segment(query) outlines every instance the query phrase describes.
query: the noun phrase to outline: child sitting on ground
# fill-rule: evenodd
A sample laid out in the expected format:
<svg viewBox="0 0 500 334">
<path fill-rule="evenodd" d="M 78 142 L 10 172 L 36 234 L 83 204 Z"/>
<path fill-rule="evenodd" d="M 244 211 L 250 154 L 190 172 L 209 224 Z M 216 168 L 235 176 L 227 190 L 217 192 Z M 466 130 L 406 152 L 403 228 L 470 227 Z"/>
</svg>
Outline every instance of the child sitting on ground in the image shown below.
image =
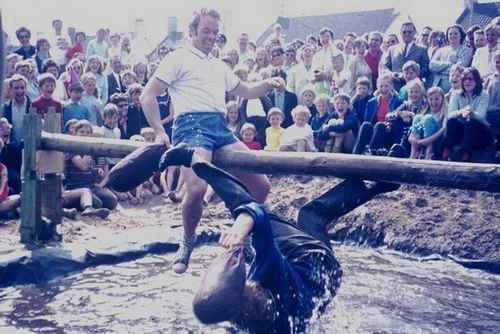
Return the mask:
<svg viewBox="0 0 500 334">
<path fill-rule="evenodd" d="M 449 76 L 449 80 L 451 87 L 449 92 L 445 94 L 446 102 L 449 103 L 451 95 L 460 91 L 461 91 L 462 87 L 462 79 L 461 81 L 463 70 L 464 72 L 464 67 L 459 64 L 455 64 L 450 67 Z"/>
<path fill-rule="evenodd" d="M 21 199 L 20 195 L 9 195 L 8 174 L 7 168 L 4 164 L 0 163 L 0 219 L 15 219 L 19 217 L 17 210 L 21 203 Z M 0 137 L 0 153 L 4 147 L 4 142 Z"/>
<path fill-rule="evenodd" d="M 284 130 L 281 126 L 283 121 L 285 117 L 283 112 L 277 107 L 274 107 L 269 110 L 267 117 L 268 121 L 270 125 L 266 130 L 266 145 L 264 149 L 267 151 L 279 151 L 281 140 Z"/>
<path fill-rule="evenodd" d="M 315 152 L 316 148 L 314 145 L 313 132 L 308 122 L 311 116 L 309 110 L 306 106 L 300 105 L 291 110 L 294 124 L 287 128 L 284 131 L 280 145 L 280 151 L 307 152 Z"/>
<path fill-rule="evenodd" d="M 325 152 L 342 153 L 351 153 L 354 147 L 359 127 L 357 117 L 351 109 L 351 101 L 349 96 L 345 94 L 337 94 L 333 99 L 333 103 L 335 111 L 331 119 L 325 127 L 324 125 L 322 132 L 327 134 L 330 138 L 325 147 Z"/>
<path fill-rule="evenodd" d="M 256 139 L 256 129 L 254 125 L 250 123 L 244 123 L 241 128 L 240 133 L 243 142 L 249 149 L 254 150 L 260 150 L 262 149 L 261 145 Z"/>
<path fill-rule="evenodd" d="M 359 125 L 363 122 L 366 109 L 367 102 L 373 97 L 371 94 L 371 81 L 366 77 L 361 77 L 356 80 L 355 89 L 356 91 L 352 101 L 353 110 L 357 117 Z"/>
<path fill-rule="evenodd" d="M 420 74 L 420 65 L 416 62 L 412 60 L 410 60 L 405 63 L 402 68 L 404 81 L 406 82 L 406 85 L 401 88 L 399 92 L 399 96 L 402 101 L 406 101 L 408 99 L 408 95 L 409 89 L 408 84 L 412 81 L 419 78 Z"/>
<path fill-rule="evenodd" d="M 317 110 L 315 105 L 314 103 L 316 96 L 316 94 L 313 86 L 311 85 L 306 85 L 302 90 L 300 94 L 300 104 L 307 107 L 309 110 L 310 116 L 309 120 L 317 114 Z"/>
<path fill-rule="evenodd" d="M 315 100 L 315 105 L 318 113 L 312 117 L 311 123 L 311 127 L 313 131 L 314 141 L 316 147 L 319 151 L 323 152 L 325 148 L 326 143 L 328 139 L 328 135 L 327 137 L 321 135 L 321 130 L 323 126 L 327 124 L 332 117 L 332 115 L 329 111 L 329 99 L 328 95 L 324 94 L 320 94 Z"/>
</svg>

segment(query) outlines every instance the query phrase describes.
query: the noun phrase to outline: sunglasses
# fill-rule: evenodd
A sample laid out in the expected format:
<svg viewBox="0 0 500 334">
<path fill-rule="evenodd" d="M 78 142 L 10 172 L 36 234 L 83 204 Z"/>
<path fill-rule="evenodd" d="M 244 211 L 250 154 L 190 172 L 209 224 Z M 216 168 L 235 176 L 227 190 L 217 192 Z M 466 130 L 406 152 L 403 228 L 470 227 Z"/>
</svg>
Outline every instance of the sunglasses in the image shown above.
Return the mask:
<svg viewBox="0 0 500 334">
<path fill-rule="evenodd" d="M 122 103 L 124 104 L 120 104 L 116 105 L 120 108 L 123 108 L 128 107 L 128 103 Z"/>
<path fill-rule="evenodd" d="M 474 77 L 464 77 L 463 76 L 462 81 L 475 81 Z"/>
<path fill-rule="evenodd" d="M 19 35 L 19 38 L 22 39 L 27 39 L 31 37 L 28 35 Z"/>
<path fill-rule="evenodd" d="M 414 33 L 414 30 L 405 30 L 407 31 L 402 31 L 402 34 L 410 34 Z"/>
</svg>

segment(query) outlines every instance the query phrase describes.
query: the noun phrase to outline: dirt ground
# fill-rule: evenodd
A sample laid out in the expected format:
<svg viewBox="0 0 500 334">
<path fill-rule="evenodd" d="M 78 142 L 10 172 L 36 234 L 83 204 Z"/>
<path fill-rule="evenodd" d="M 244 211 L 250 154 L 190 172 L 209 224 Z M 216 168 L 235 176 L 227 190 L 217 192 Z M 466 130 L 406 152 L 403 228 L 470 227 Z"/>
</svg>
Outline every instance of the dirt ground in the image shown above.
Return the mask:
<svg viewBox="0 0 500 334">
<path fill-rule="evenodd" d="M 334 240 L 377 247 L 382 246 L 416 255 L 426 256 L 431 254 L 450 255 L 471 259 L 500 260 L 500 194 L 413 186 L 402 186 L 399 190 L 380 195 L 344 216 L 330 226 L 329 232 Z M 169 233 L 168 227 L 180 228 L 181 224 L 180 204 L 175 204 L 160 196 L 155 196 L 139 206 L 132 206 L 124 202 L 105 220 L 94 220 L 86 217 L 75 220 L 65 219 L 58 229 L 66 242 L 84 242 L 91 239 L 98 239 L 100 230 L 107 229 L 118 231 L 134 227 L 158 225 L 165 226 L 165 233 Z M 301 206 L 310 200 L 324 192 L 340 181 L 333 178 L 317 177 L 304 181 L 292 176 L 271 177 L 272 191 L 266 203 L 272 210 L 294 221 Z M 222 223 L 227 223 L 231 217 L 222 203 L 216 199 L 214 203 L 210 203 L 203 212 L 202 224 L 218 227 Z M 19 221 L 2 221 L 0 225 L 0 238 L 3 249 L 18 242 Z"/>
</svg>

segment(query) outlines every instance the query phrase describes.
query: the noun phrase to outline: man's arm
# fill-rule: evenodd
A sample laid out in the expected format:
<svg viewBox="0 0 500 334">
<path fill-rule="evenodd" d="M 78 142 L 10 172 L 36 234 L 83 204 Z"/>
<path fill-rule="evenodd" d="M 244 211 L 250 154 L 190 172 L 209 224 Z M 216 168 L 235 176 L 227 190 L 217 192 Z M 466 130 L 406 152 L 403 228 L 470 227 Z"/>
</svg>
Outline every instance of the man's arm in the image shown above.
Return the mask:
<svg viewBox="0 0 500 334">
<path fill-rule="evenodd" d="M 170 141 L 163 127 L 160 115 L 159 106 L 156 97 L 161 95 L 168 87 L 168 85 L 155 77 L 152 77 L 148 82 L 140 98 L 141 104 L 144 111 L 144 114 L 150 126 L 154 129 L 158 142 L 163 143 L 167 146 L 170 146 Z"/>
<path fill-rule="evenodd" d="M 254 83 L 247 83 L 241 82 L 231 91 L 229 93 L 243 97 L 249 99 L 253 99 L 258 98 L 265 95 L 269 91 L 275 88 L 285 87 L 285 83 L 283 79 L 278 77 L 274 77 Z"/>
</svg>

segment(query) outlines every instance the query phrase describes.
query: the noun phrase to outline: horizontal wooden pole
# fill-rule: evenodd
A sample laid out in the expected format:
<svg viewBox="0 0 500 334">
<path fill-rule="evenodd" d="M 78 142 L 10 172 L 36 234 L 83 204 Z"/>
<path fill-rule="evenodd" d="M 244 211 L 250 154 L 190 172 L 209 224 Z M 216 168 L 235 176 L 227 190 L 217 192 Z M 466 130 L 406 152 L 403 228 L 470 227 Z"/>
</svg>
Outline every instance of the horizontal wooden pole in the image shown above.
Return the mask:
<svg viewBox="0 0 500 334">
<path fill-rule="evenodd" d="M 250 172 L 269 174 L 288 174 L 326 176 L 332 176 L 342 178 L 361 178 L 367 180 L 381 181 L 443 187 L 483 191 L 500 193 L 500 166 L 492 164 L 461 163 L 438 161 L 406 159 L 383 157 L 328 153 L 269 152 L 263 151 L 217 152 L 214 156 L 214 163 L 223 168 L 244 170 Z M 123 157 L 146 144 L 138 142 L 101 138 L 90 138 L 48 133 L 43 132 L 41 149 L 114 157 Z"/>
</svg>

